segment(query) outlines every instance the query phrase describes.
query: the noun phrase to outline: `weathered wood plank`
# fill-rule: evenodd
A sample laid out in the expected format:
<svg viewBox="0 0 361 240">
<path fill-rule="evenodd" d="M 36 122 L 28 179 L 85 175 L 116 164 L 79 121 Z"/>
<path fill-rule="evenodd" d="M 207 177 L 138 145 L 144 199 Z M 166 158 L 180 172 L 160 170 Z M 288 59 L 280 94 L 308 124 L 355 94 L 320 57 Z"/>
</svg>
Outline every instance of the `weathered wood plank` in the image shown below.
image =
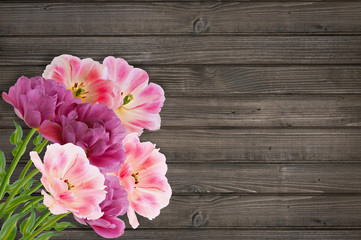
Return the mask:
<svg viewBox="0 0 361 240">
<path fill-rule="evenodd" d="M 275 2 L 275 0 L 156 0 L 158 1 L 152 0 L 93 0 L 92 3 L 117 3 L 122 2 L 126 3 L 133 2 L 182 2 L 207 2 L 205 1 L 214 2 Z M 38 0 L 1 0 L 2 3 L 41 3 L 44 1 Z M 340 0 L 338 0 L 300 0 L 297 2 L 336 2 Z M 89 1 L 87 0 L 68 0 L 65 2 L 78 3 L 89 3 Z M 65 0 L 53 0 L 52 3 L 64 3 Z M 282 2 L 294 2 L 294 0 L 282 0 Z M 346 2 L 356 2 L 359 0 L 349 0 Z"/>
<path fill-rule="evenodd" d="M 284 66 L 279 67 L 275 66 L 270 67 L 264 66 L 177 66 L 142 66 L 149 74 L 150 80 L 161 85 L 165 90 L 166 96 L 203 96 L 257 94 L 347 94 L 361 94 L 361 66 L 341 66 L 337 65 L 325 66 L 300 66 Z M 46 66 L 20 66 L 0 66 L 0 91 L 8 91 L 8 88 L 15 83 L 18 78 L 23 75 L 29 77 L 41 75 Z"/>
<path fill-rule="evenodd" d="M 162 209 L 160 215 L 152 221 L 142 217 L 138 218 L 140 225 L 139 229 L 146 228 L 160 228 L 164 229 L 177 228 L 188 228 L 197 227 L 208 228 L 241 227 L 245 228 L 260 227 L 286 227 L 290 228 L 303 227 L 316 227 L 320 228 L 345 227 L 361 227 L 361 200 L 360 196 L 351 195 L 341 196 L 332 195 L 322 196 L 309 196 L 305 195 L 301 196 L 256 196 L 252 195 L 244 196 L 220 196 L 204 195 L 202 196 L 172 196 L 170 203 L 166 208 Z M 64 218 L 67 221 L 73 222 L 78 226 L 72 216 Z M 123 216 L 128 227 L 129 228 L 128 220 Z"/>
<path fill-rule="evenodd" d="M 248 163 L 322 163 L 331 162 L 343 163 L 347 162 L 360 163 L 361 150 L 360 146 L 361 138 L 361 129 L 357 128 L 353 129 L 248 129 L 184 129 L 180 128 L 174 129 L 163 129 L 151 133 L 147 131 L 141 136 L 141 141 L 150 141 L 157 144 L 161 152 L 167 156 L 168 162 L 172 163 L 187 162 L 219 162 L 223 163 L 227 162 Z M 3 129 L 0 132 L 0 147 L 6 154 L 9 159 L 11 156 L 11 151 L 12 147 L 8 141 L 10 135 L 13 130 Z"/>
<path fill-rule="evenodd" d="M 174 193 L 195 193 L 199 194 L 206 193 L 265 193 L 269 194 L 288 193 L 361 193 L 361 165 L 357 164 L 298 164 L 294 165 L 290 164 L 229 164 L 225 163 L 219 164 L 191 164 L 169 164 L 167 176 Z"/>
<path fill-rule="evenodd" d="M 361 150 L 359 146 L 361 139 L 361 133 L 359 129 L 348 130 L 344 129 L 335 129 L 331 131 L 327 129 L 323 130 L 312 129 L 308 130 L 297 129 L 293 130 L 289 129 L 254 129 L 206 130 L 164 129 L 157 132 L 148 132 L 142 136 L 142 140 L 148 140 L 156 143 L 167 156 L 171 162 L 188 161 L 186 162 L 205 161 L 218 161 L 223 162 L 227 161 L 244 162 L 299 162 L 332 161 L 342 162 L 345 161 L 359 161 Z"/>
<path fill-rule="evenodd" d="M 198 163 L 178 164 L 168 164 L 167 178 L 172 188 L 173 195 L 214 194 L 240 194 L 244 195 L 251 194 L 318 194 L 330 193 L 334 194 L 351 193 L 361 193 L 361 164 L 234 164 L 224 163 L 220 164 Z M 25 164 L 19 164 L 13 175 L 13 181 L 17 180 Z M 41 175 L 40 173 L 33 179 L 40 179 Z"/>
<path fill-rule="evenodd" d="M 361 97 L 357 96 L 349 96 L 331 96 L 327 97 L 313 96 L 250 96 L 238 97 L 216 96 L 204 98 L 187 97 L 173 98 L 168 98 L 161 113 L 163 126 L 182 127 L 289 127 L 336 127 L 361 126 Z"/>
<path fill-rule="evenodd" d="M 342 239 L 355 240 L 359 240 L 361 236 L 361 230 L 274 230 L 232 229 L 225 229 L 165 229 L 137 229 L 135 230 L 127 229 L 120 239 L 128 240 L 144 240 L 145 238 L 149 240 L 167 240 L 171 239 L 176 240 L 197 240 L 202 239 L 217 240 L 221 239 L 234 240 L 257 240 L 261 239 L 278 240 L 292 239 L 295 240 L 317 240 L 321 239 L 336 240 Z M 100 239 L 99 237 L 94 231 L 89 229 L 88 231 L 84 230 L 69 230 L 62 231 L 63 235 L 58 237 L 54 237 L 54 239 L 69 240 L 85 239 L 90 240 Z"/>
<path fill-rule="evenodd" d="M 0 37 L 0 48 L 1 54 L 0 65 L 40 65 L 48 64 L 55 56 L 66 53 L 78 56 L 82 58 L 89 57 L 100 60 L 109 55 L 121 56 L 134 65 L 145 64 L 161 65 L 178 64 L 296 64 L 361 64 L 361 36 L 231 36 L 211 36 L 207 37 L 177 36 L 144 36 L 142 37 L 30 37 Z"/>
<path fill-rule="evenodd" d="M 220 33 L 345 33 L 350 33 L 360 32 L 361 2 L 257 2 L 217 3 L 213 2 L 161 3 L 108 2 L 102 3 L 70 3 L 65 1 L 65 3 L 46 3 L 42 2 L 21 4 L 17 3 L 3 3 L 0 7 L 0 35 L 97 35 L 162 34 Z"/>
<path fill-rule="evenodd" d="M 199 98 L 191 96 L 175 97 L 169 97 L 168 96 L 161 113 L 163 127 L 265 127 L 348 127 L 361 126 L 361 95 L 321 96 L 290 96 L 244 96 L 232 97 L 220 95 L 216 96 Z M 0 101 L 0 128 L 8 128 L 12 126 L 13 119 L 18 119 L 14 112 L 13 107 L 4 101 Z M 23 126 L 26 125 L 19 119 Z"/>
<path fill-rule="evenodd" d="M 214 227 L 261 226 L 313 226 L 317 227 L 334 226 L 360 226 L 361 214 L 361 198 L 358 196 L 269 196 L 265 197 L 243 196 L 232 196 L 226 197 L 222 196 L 178 197 L 173 196 L 169 207 L 163 210 L 160 217 L 150 222 L 144 218 L 140 220 L 141 226 L 164 227 L 191 227 L 195 226 Z"/>
</svg>

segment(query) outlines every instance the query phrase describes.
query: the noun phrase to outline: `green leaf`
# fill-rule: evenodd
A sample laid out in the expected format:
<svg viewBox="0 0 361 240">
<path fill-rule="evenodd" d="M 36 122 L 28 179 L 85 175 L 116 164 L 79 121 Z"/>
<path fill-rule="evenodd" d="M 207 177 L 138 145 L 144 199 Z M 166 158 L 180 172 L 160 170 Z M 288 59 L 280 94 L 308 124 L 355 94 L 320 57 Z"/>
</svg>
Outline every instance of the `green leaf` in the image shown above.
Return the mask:
<svg viewBox="0 0 361 240">
<path fill-rule="evenodd" d="M 39 182 L 36 180 L 32 179 L 26 183 L 24 187 L 25 192 L 26 191 L 29 190 L 32 186 L 34 182 Z"/>
<path fill-rule="evenodd" d="M 39 203 L 38 202 L 43 199 L 43 196 L 37 196 L 39 197 L 34 197 L 34 199 L 25 203 L 23 207 L 22 207 L 20 211 L 21 213 L 27 211 L 31 208 L 35 208 L 33 207 L 37 205 L 35 204 L 41 204 Z"/>
<path fill-rule="evenodd" d="M 57 215 L 51 215 L 47 218 L 47 222 L 46 220 L 42 225 L 44 225 L 48 222 L 50 222 L 56 218 L 57 218 Z M 55 223 L 47 227 L 45 230 L 48 231 L 53 228 L 56 223 L 55 221 Z"/>
<path fill-rule="evenodd" d="M 34 198 L 34 196 L 25 195 L 23 196 L 19 196 L 15 198 L 11 201 L 11 203 L 7 209 L 4 211 L 8 212 L 13 210 L 16 209 L 17 206 L 22 203 Z"/>
<path fill-rule="evenodd" d="M 16 181 L 12 184 L 7 186 L 6 190 L 10 195 L 11 193 L 18 185 L 22 183 L 22 179 L 20 179 Z"/>
<path fill-rule="evenodd" d="M 67 222 L 61 222 L 59 223 L 55 223 L 55 225 L 53 226 L 56 231 L 61 231 L 68 227 L 73 227 L 73 228 L 77 227 L 72 224 L 73 223 Z"/>
<path fill-rule="evenodd" d="M 15 239 L 17 230 L 17 222 L 23 217 L 29 213 L 27 212 L 21 214 L 19 213 L 14 215 L 6 221 L 5 222 L 2 227 L 0 233 L 0 239 L 12 240 Z"/>
<path fill-rule="evenodd" d="M 16 129 L 15 130 L 12 134 L 10 138 L 10 142 L 15 145 L 16 145 L 21 142 L 21 140 L 23 136 L 23 132 L 21 126 L 16 123 L 16 121 L 13 121 Z"/>
<path fill-rule="evenodd" d="M 17 145 L 12 151 L 12 155 L 15 157 L 18 153 L 18 152 L 20 149 L 20 145 Z"/>
<path fill-rule="evenodd" d="M 0 172 L 5 172 L 6 160 L 4 153 L 1 149 L 0 151 Z"/>
<path fill-rule="evenodd" d="M 50 226 L 48 226 L 45 230 L 49 231 L 50 230 L 53 228 L 57 231 L 61 231 L 68 227 L 73 227 L 73 228 L 77 227 L 72 224 L 73 223 L 67 222 L 60 222 L 58 223 L 56 222 Z M 49 222 L 53 220 L 55 217 L 56 219 L 58 215 L 52 215 L 47 218 L 47 222 Z M 44 224 L 46 223 L 45 221 Z"/>
<path fill-rule="evenodd" d="M 20 231 L 24 236 L 28 234 L 29 234 L 30 229 L 33 227 L 36 219 L 36 215 L 34 210 L 35 209 L 31 208 L 31 213 L 29 217 L 21 223 L 20 227 Z"/>
<path fill-rule="evenodd" d="M 47 240 L 54 236 L 58 236 L 62 235 L 61 233 L 47 232 L 45 233 L 40 234 L 37 238 L 33 239 L 36 240 Z"/>
<path fill-rule="evenodd" d="M 23 132 L 21 126 L 19 125 L 14 121 L 13 120 L 16 129 L 15 130 L 12 134 L 10 138 L 10 142 L 14 145 L 16 145 L 12 152 L 13 156 L 16 156 L 18 152 L 21 147 L 20 147 L 22 143 Z"/>
<path fill-rule="evenodd" d="M 6 159 L 4 154 L 2 150 L 0 150 L 0 181 L 1 183 L 6 174 L 5 169 L 6 163 Z"/>
<path fill-rule="evenodd" d="M 34 138 L 33 143 L 35 146 L 39 146 L 42 142 L 43 138 L 40 133 L 39 133 L 37 137 Z"/>
<path fill-rule="evenodd" d="M 42 203 L 36 203 L 35 206 L 36 209 L 41 212 L 47 209 L 47 207 Z"/>
</svg>

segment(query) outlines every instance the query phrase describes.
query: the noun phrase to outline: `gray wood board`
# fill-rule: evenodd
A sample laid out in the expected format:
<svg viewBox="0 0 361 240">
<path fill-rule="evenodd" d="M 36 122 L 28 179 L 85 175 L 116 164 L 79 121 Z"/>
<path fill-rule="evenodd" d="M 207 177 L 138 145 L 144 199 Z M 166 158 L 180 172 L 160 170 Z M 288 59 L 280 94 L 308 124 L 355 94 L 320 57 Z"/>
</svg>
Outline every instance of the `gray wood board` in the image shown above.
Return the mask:
<svg viewBox="0 0 361 240">
<path fill-rule="evenodd" d="M 173 163 L 187 162 L 192 163 L 196 162 L 245 163 L 343 163 L 349 162 L 360 163 L 361 150 L 360 146 L 361 138 L 361 129 L 286 129 L 179 129 L 164 128 L 160 130 L 152 132 L 145 132 L 141 137 L 141 141 L 150 141 L 156 144 L 160 151 L 166 155 L 168 162 Z M 0 148 L 5 152 L 8 159 L 10 159 L 12 147 L 8 140 L 12 130 L 3 128 L 0 132 Z"/>
<path fill-rule="evenodd" d="M 361 237 L 361 230 L 279 230 L 255 230 L 246 228 L 241 230 L 235 229 L 174 229 L 176 230 L 168 229 L 161 229 L 163 230 L 155 229 L 140 229 L 135 230 L 127 229 L 124 234 L 120 239 L 129 240 L 141 240 L 145 239 L 152 240 L 167 240 L 171 239 L 178 240 L 197 240 L 201 239 L 216 240 L 222 239 L 233 240 L 258 240 L 262 239 L 273 240 L 283 240 L 287 239 L 300 240 L 317 240 L 321 239 L 336 240 L 344 239 L 353 240 L 359 240 Z M 96 233 L 89 229 L 88 231 L 84 230 L 61 231 L 64 235 L 58 237 L 54 237 L 54 239 L 65 240 L 70 240 L 85 239 L 92 240 L 99 239 L 99 237 Z"/>
<path fill-rule="evenodd" d="M 162 118 L 162 127 L 196 128 L 221 127 L 243 128 L 274 127 L 302 127 L 306 128 L 315 127 L 354 127 L 361 126 L 361 95 L 352 95 L 310 96 L 306 98 L 303 96 L 262 96 L 252 95 L 250 96 L 240 96 L 236 97 L 226 96 L 200 97 L 189 96 L 177 97 L 167 97 L 160 115 Z M 25 126 L 22 120 L 17 117 L 12 106 L 4 101 L 0 101 L 0 128 L 7 128 L 12 125 L 13 119 Z"/>
<path fill-rule="evenodd" d="M 329 194 L 361 194 L 361 164 L 274 164 L 243 164 L 221 163 L 172 163 L 168 165 L 167 177 L 172 189 L 173 195 L 192 195 L 215 194 L 254 195 L 260 194 L 262 195 L 281 194 L 312 194 L 316 195 Z M 19 164 L 14 173 L 12 182 L 18 179 L 24 164 Z M 41 179 L 40 173 L 33 179 Z"/>
<path fill-rule="evenodd" d="M 45 3 L 40 1 L 36 3 L 3 3 L 0 7 L 0 35 L 94 35 L 167 34 L 226 33 L 287 33 L 351 33 L 360 32 L 361 2 L 319 2 L 315 1 L 301 2 L 225 2 L 221 3 L 208 1 L 180 3 L 169 2 L 137 3 L 131 2 L 79 3 L 60 2 L 54 3 Z"/>
<path fill-rule="evenodd" d="M 246 94 L 250 95 L 257 94 L 315 94 L 319 95 L 332 94 L 361 94 L 361 66 L 326 65 L 322 66 L 317 65 L 295 66 L 228 66 L 226 65 L 212 66 L 146 66 L 142 65 L 142 68 L 148 72 L 151 81 L 161 85 L 165 91 L 166 97 L 173 96 L 178 96 L 182 97 L 187 96 L 197 97 L 206 96 L 237 96 Z M 42 75 L 46 65 L 40 66 L 29 66 L 19 65 L 17 66 L 0 66 L 0 91 L 8 91 L 8 88 L 13 85 L 20 76 L 25 76 L 30 77 Z M 50 64 L 51 59 L 46 63 Z"/>
<path fill-rule="evenodd" d="M 306 195 L 288 195 L 284 196 L 280 195 L 262 196 L 255 195 L 237 196 L 226 196 L 200 195 L 198 196 L 172 196 L 170 203 L 166 208 L 162 209 L 160 215 L 151 221 L 143 217 L 138 218 L 141 228 L 159 228 L 163 229 L 194 228 L 224 228 L 241 227 L 245 228 L 260 227 L 277 227 L 300 228 L 298 227 L 337 228 L 348 227 L 361 228 L 361 200 L 360 195 L 326 195 L 322 196 Z M 78 225 L 71 214 L 63 219 Z M 122 216 L 128 227 L 130 227 L 126 216 Z"/>
<path fill-rule="evenodd" d="M 286 65 L 291 64 L 361 64 L 361 36 L 231 36 L 226 35 L 222 36 L 149 36 L 135 37 L 131 36 L 121 37 L 0 37 L 0 48 L 1 54 L 0 65 L 47 65 L 55 56 L 66 53 L 78 56 L 82 58 L 90 57 L 100 61 L 108 55 L 121 56 L 132 64 L 151 64 L 155 65 L 184 64 L 200 65 L 207 64 L 282 64 Z"/>
</svg>

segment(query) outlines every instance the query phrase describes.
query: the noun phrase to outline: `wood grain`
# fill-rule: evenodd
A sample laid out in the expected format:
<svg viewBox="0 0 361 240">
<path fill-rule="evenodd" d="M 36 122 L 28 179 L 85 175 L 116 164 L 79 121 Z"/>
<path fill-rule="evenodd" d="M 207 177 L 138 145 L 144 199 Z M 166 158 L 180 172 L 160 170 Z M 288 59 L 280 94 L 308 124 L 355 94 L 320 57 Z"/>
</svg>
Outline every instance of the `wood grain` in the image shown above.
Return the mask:
<svg viewBox="0 0 361 240">
<path fill-rule="evenodd" d="M 158 1 L 152 0 L 134 0 L 130 2 L 185 2 L 207 2 L 205 1 L 214 2 L 275 2 L 275 0 L 206 0 L 202 1 L 198 0 L 156 0 Z M 21 4 L 26 3 L 41 3 L 41 0 L 3 0 L 0 2 L 5 3 L 17 3 Z M 128 3 L 131 1 L 129 0 L 93 0 L 92 3 L 116 3 L 121 2 Z M 297 2 L 336 2 L 339 0 L 300 0 Z M 69 0 L 65 2 L 76 3 L 89 3 L 89 1 L 87 0 Z M 52 3 L 64 3 L 65 0 L 53 0 Z M 282 2 L 294 2 L 294 0 L 282 0 Z M 354 2 L 359 0 L 349 0 L 346 2 Z"/>
<path fill-rule="evenodd" d="M 261 239 L 278 240 L 290 239 L 297 240 L 317 240 L 321 239 L 336 240 L 342 239 L 355 240 L 359 240 L 361 235 L 361 230 L 276 230 L 260 230 L 244 229 L 240 230 L 236 229 L 180 229 L 170 230 L 137 229 L 135 230 L 127 229 L 124 234 L 120 239 L 129 240 L 144 240 L 145 238 L 149 240 L 167 240 L 171 239 L 178 240 L 197 240 L 202 239 L 217 240 L 221 239 L 234 240 L 257 240 Z M 70 240 L 86 239 L 91 240 L 99 239 L 99 237 L 96 233 L 89 229 L 89 231 L 83 230 L 61 231 L 64 235 L 57 237 L 53 239 Z"/>
<path fill-rule="evenodd" d="M 360 146 L 361 138 L 361 129 L 291 129 L 199 129 L 163 129 L 153 132 L 145 132 L 141 137 L 141 141 L 150 141 L 156 144 L 160 151 L 166 155 L 169 163 L 176 163 L 183 162 L 192 163 L 196 162 L 243 163 L 352 163 L 360 163 L 361 150 Z M 0 148 L 5 152 L 8 159 L 10 159 L 12 147 L 8 141 L 10 135 L 13 130 L 3 129 L 0 132 Z"/>
<path fill-rule="evenodd" d="M 36 3 L 8 3 L 0 5 L 0 35 L 107 35 L 176 34 L 221 33 L 324 33 L 355 33 L 360 32 L 361 2 L 317 2 L 313 1 L 305 2 L 241 2 L 231 3 L 223 2 L 219 3 L 207 1 L 203 2 L 169 3 L 150 3 L 116 2 L 94 3 L 67 3 L 66 1 L 54 3 L 45 3 L 40 1 Z"/>
<path fill-rule="evenodd" d="M 245 227 L 250 226 L 275 226 L 279 227 L 286 226 L 303 226 L 316 227 L 335 226 L 339 227 L 346 226 L 354 226 L 360 227 L 361 213 L 361 200 L 359 196 L 269 196 L 265 197 L 245 196 L 217 196 L 178 197 L 174 196 L 171 201 L 170 205 L 162 211 L 162 217 L 155 219 L 151 222 L 145 219 L 140 220 L 141 226 L 164 227 L 232 227 L 241 226 Z"/>
<path fill-rule="evenodd" d="M 174 193 L 181 193 L 186 194 L 193 193 L 197 194 L 224 193 L 253 194 L 273 194 L 286 193 L 290 194 L 297 193 L 312 193 L 316 194 L 331 193 L 361 193 L 361 177 L 360 173 L 361 169 L 361 164 L 258 164 L 229 164 L 225 163 L 219 164 L 186 164 L 169 164 L 167 176 Z"/>
<path fill-rule="evenodd" d="M 179 163 L 168 165 L 167 177 L 172 189 L 173 195 L 179 195 L 226 194 L 244 195 L 251 194 L 315 194 L 356 194 L 361 194 L 361 164 L 251 164 L 211 163 Z M 24 164 L 20 164 L 18 168 L 14 172 L 12 181 L 17 180 L 20 174 Z M 34 179 L 40 179 L 42 174 L 38 174 Z"/>
<path fill-rule="evenodd" d="M 143 141 L 148 140 L 154 142 L 166 155 L 171 162 L 187 161 L 188 162 L 204 161 L 225 162 L 274 162 L 272 163 L 281 162 L 341 162 L 348 161 L 359 162 L 361 150 L 359 146 L 361 139 L 360 129 L 334 129 L 331 131 L 327 129 L 312 129 L 308 130 L 298 129 L 229 129 L 221 130 L 217 129 L 203 130 L 164 129 L 157 132 L 145 134 L 142 138 Z"/>
<path fill-rule="evenodd" d="M 204 96 L 210 97 L 217 96 L 228 96 L 260 94 L 315 94 L 319 95 L 332 94 L 361 94 L 361 66 L 349 66 L 331 65 L 319 66 L 315 65 L 299 66 L 230 66 L 223 65 L 219 66 L 213 66 L 142 66 L 148 73 L 151 81 L 161 85 L 165 91 L 166 97 L 175 96 L 195 96 L 199 97 Z M 22 75 L 29 77 L 37 76 L 41 75 L 46 66 L 28 66 L 20 65 L 18 66 L 0 66 L 0 91 L 7 91 L 16 81 Z"/>
<path fill-rule="evenodd" d="M 194 97 L 190 96 L 176 97 L 168 97 L 161 112 L 162 122 L 162 127 L 198 127 L 202 128 L 213 127 L 234 127 L 241 128 L 250 127 L 254 128 L 261 127 L 303 127 L 307 128 L 314 127 L 350 127 L 361 126 L 361 96 L 357 95 L 325 96 L 310 96 L 306 98 L 302 96 L 259 96 L 255 95 L 235 97 L 225 96 L 221 96 L 209 97 Z M 26 125 L 15 114 L 12 106 L 4 101 L 0 101 L 0 128 L 7 128 L 12 125 L 13 120 L 16 119 L 24 126 Z"/>
<path fill-rule="evenodd" d="M 0 37 L 0 48 L 1 54 L 0 65 L 48 65 L 55 56 L 66 53 L 78 56 L 81 58 L 90 57 L 100 61 L 109 55 L 121 56 L 132 64 L 151 64 L 155 65 L 184 64 L 266 64 L 361 64 L 361 36 L 210 36 L 206 37 L 178 36 L 144 36 L 140 37 L 26 37 Z"/>
<path fill-rule="evenodd" d="M 172 196 L 170 203 L 167 207 L 161 210 L 161 214 L 156 218 L 151 221 L 142 217 L 138 218 L 140 225 L 138 229 L 147 228 L 175 229 L 184 228 L 227 228 L 240 227 L 244 228 L 271 227 L 288 227 L 289 229 L 302 227 L 333 228 L 352 227 L 360 229 L 361 225 L 361 200 L 359 195 L 335 195 L 315 196 L 311 195 L 295 196 L 290 195 L 284 196 L 280 195 L 276 196 L 256 196 L 252 195 L 244 196 L 221 196 L 204 195 L 200 196 Z M 79 226 L 71 215 L 63 219 L 74 223 L 78 227 Z M 127 220 L 125 220 L 128 228 L 130 228 Z M 125 215 L 122 218 L 126 219 Z"/>
<path fill-rule="evenodd" d="M 327 97 L 311 96 L 306 98 L 303 96 L 254 96 L 235 97 L 217 96 L 206 98 L 194 98 L 190 97 L 176 98 L 168 98 L 161 114 L 162 118 L 163 126 L 186 127 L 238 127 L 242 128 L 247 127 L 332 127 L 352 127 L 361 125 L 361 98 L 358 96 L 337 96 Z"/>
</svg>

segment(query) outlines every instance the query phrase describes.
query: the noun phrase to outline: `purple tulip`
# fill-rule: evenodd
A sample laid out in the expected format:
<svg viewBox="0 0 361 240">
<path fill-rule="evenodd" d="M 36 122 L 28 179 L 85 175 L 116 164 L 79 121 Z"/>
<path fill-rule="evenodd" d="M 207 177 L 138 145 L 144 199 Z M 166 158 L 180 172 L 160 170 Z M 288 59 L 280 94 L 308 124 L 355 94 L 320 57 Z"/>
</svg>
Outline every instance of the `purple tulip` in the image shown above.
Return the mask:
<svg viewBox="0 0 361 240">
<path fill-rule="evenodd" d="M 119 169 L 125 160 L 125 153 L 122 142 L 125 136 L 125 130 L 121 124 L 121 122 L 114 112 L 106 106 L 101 104 L 80 103 L 75 98 L 72 102 L 68 102 L 63 104 L 57 109 L 56 114 L 52 119 L 44 121 L 40 128 L 40 133 L 47 139 L 55 143 L 63 144 L 72 143 L 83 148 L 91 164 L 98 167 L 103 172 L 113 172 Z"/>
<path fill-rule="evenodd" d="M 105 180 L 106 190 L 107 192 L 105 200 L 100 204 L 101 209 L 104 213 L 104 215 L 98 219 L 94 220 L 88 220 L 75 217 L 78 222 L 85 225 L 88 224 L 101 236 L 107 238 L 115 238 L 121 236 L 124 232 L 125 226 L 124 222 L 116 217 L 124 214 L 128 211 L 129 203 L 127 197 L 127 193 L 125 189 L 121 186 L 119 180 L 114 176 L 107 175 Z"/>
<path fill-rule="evenodd" d="M 57 108 L 65 102 L 70 101 L 73 99 L 71 91 L 66 89 L 64 85 L 53 80 L 47 80 L 41 77 L 34 77 L 30 79 L 23 76 L 18 79 L 16 84 L 10 88 L 8 94 L 4 92 L 2 93 L 2 97 L 5 101 L 13 106 L 17 116 L 24 120 L 27 125 L 32 128 L 38 128 L 46 120 L 48 120 L 53 117 Z"/>
</svg>

